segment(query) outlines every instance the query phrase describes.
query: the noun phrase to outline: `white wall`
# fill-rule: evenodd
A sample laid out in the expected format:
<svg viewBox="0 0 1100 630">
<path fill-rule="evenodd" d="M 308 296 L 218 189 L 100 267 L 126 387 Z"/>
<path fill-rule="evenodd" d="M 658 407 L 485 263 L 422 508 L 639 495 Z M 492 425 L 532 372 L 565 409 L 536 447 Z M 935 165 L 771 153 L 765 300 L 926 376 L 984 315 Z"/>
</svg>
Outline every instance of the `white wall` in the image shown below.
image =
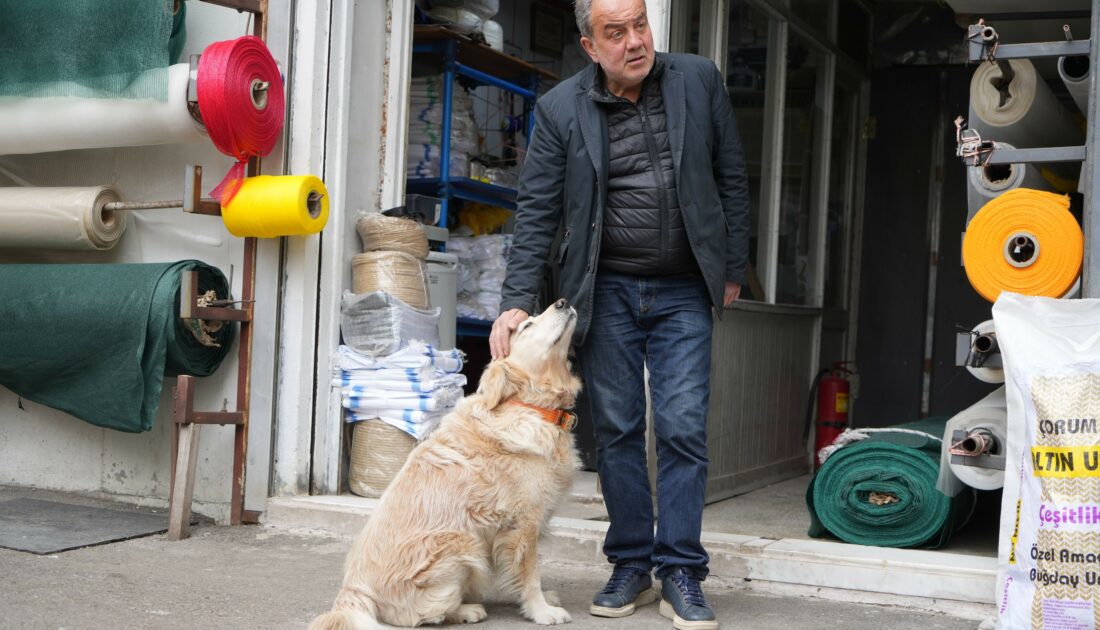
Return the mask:
<svg viewBox="0 0 1100 630">
<path fill-rule="evenodd" d="M 167 499 L 169 474 L 171 390 L 176 380 L 168 377 L 164 384 L 158 416 L 151 432 L 130 434 L 95 427 L 68 415 L 25 400 L 21 401 L 11 392 L 0 387 L 0 484 L 107 493 L 143 503 L 164 505 Z M 180 199 L 185 163 L 204 165 L 204 191 L 208 191 L 233 163 L 207 142 L 199 144 L 89 150 L 18 156 L 0 156 L 0 185 L 69 186 L 115 184 L 126 200 Z M 153 262 L 197 258 L 232 274 L 234 295 L 241 293 L 243 241 L 229 235 L 217 217 L 184 215 L 180 210 L 140 211 L 117 247 L 109 252 L 72 253 L 0 250 L 0 263 L 127 262 Z M 257 290 L 246 509 L 262 509 L 267 496 L 272 420 L 276 320 L 281 243 L 277 240 L 261 241 L 257 269 Z M 196 510 L 224 521 L 228 513 L 233 446 L 233 428 L 209 426 L 202 429 L 194 495 Z M 214 42 L 247 34 L 248 15 L 191 0 L 188 4 L 186 58 Z M 225 399 L 232 410 L 236 400 L 236 345 L 214 376 L 199 380 L 196 410 L 221 410 Z M 290 0 L 271 0 L 268 43 L 277 60 L 287 69 Z M 264 173 L 279 174 L 283 169 L 283 144 L 262 162 Z"/>
</svg>

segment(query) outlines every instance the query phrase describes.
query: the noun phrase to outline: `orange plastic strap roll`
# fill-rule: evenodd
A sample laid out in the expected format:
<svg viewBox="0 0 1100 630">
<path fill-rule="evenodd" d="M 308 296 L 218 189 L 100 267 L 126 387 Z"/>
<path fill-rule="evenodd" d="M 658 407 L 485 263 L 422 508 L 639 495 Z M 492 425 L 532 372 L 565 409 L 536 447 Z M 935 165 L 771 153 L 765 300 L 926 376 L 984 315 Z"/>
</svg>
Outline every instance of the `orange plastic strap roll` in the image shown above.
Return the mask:
<svg viewBox="0 0 1100 630">
<path fill-rule="evenodd" d="M 990 302 L 996 301 L 1002 290 L 1032 296 L 1062 297 L 1072 289 L 1080 274 L 1083 256 L 1083 232 L 1069 209 L 1070 204 L 1068 196 L 1022 188 L 1003 193 L 982 207 L 969 224 L 963 240 L 963 261 L 968 279 L 977 292 Z"/>
</svg>

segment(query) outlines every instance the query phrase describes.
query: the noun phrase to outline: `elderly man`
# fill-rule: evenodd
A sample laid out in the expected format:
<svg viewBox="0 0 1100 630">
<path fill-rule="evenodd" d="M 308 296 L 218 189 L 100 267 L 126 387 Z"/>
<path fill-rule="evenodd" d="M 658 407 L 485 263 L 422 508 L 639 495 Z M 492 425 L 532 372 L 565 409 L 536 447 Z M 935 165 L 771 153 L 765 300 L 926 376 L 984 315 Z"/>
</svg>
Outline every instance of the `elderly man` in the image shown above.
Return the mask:
<svg viewBox="0 0 1100 630">
<path fill-rule="evenodd" d="M 707 574 L 708 556 L 700 540 L 707 471 L 706 436 L 713 314 L 738 298 L 748 259 L 748 191 L 742 149 L 723 78 L 711 61 L 692 55 L 655 53 L 644 0 L 576 0 L 575 9 L 582 45 L 595 63 L 548 92 L 535 107 L 535 128 L 522 171 L 516 226 L 499 317 L 494 324 L 489 343 L 494 357 L 507 356 L 510 333 L 535 309 L 537 292 L 550 261 L 561 267 L 559 293 L 575 304 L 580 317 L 574 339 L 580 370 L 591 402 L 598 452 L 598 471 L 611 522 L 603 549 L 614 568 L 606 587 L 593 599 L 591 615 L 622 618 L 655 599 L 650 571 L 662 580 L 661 614 L 673 619 L 675 628 L 698 630 L 719 627 L 699 585 Z M 646 461 L 644 367 L 648 367 L 658 460 L 656 533 Z"/>
</svg>

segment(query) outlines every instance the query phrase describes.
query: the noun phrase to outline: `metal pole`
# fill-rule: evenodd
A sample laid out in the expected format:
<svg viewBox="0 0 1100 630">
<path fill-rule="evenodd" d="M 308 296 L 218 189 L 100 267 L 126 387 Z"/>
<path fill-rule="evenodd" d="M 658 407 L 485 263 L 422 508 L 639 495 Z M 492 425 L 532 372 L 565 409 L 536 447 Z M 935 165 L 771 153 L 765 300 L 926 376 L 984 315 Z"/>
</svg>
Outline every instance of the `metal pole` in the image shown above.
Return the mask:
<svg viewBox="0 0 1100 630">
<path fill-rule="evenodd" d="M 450 189 L 450 174 L 449 170 L 451 146 L 453 102 L 453 85 L 456 74 L 455 70 L 456 45 L 454 39 L 448 39 L 445 45 L 443 83 L 443 109 L 442 113 L 440 162 L 439 173 L 441 203 L 440 226 L 446 228 L 448 220 Z"/>
<path fill-rule="evenodd" d="M 1083 165 L 1081 176 L 1085 178 L 1083 218 L 1085 249 L 1082 273 L 1082 297 L 1089 298 L 1100 296 L 1100 253 L 1094 245 L 1100 244 L 1100 228 L 1095 211 L 1100 180 L 1100 161 L 1091 155 Z M 1086 147 L 1095 153 L 1095 147 L 1100 146 L 1100 135 L 1097 124 L 1100 120 L 1100 84 L 1097 77 L 1098 72 L 1092 71 L 1090 77 Z M 1100 54 L 1100 0 L 1092 0 L 1092 8 L 1090 38 L 1090 61 L 1094 70 Z"/>
</svg>

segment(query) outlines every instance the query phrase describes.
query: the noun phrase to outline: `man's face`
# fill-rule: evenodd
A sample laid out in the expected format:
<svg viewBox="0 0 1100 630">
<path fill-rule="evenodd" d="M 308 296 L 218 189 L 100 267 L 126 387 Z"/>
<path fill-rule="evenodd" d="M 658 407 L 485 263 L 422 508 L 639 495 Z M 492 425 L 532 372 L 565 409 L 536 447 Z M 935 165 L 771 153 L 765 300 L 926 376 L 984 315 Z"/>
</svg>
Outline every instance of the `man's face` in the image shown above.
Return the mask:
<svg viewBox="0 0 1100 630">
<path fill-rule="evenodd" d="M 639 86 L 652 69 L 654 62 L 653 36 L 649 26 L 644 0 L 593 0 L 591 12 L 592 37 L 581 37 L 582 45 L 593 61 L 600 65 L 605 74 L 609 89 L 615 92 Z"/>
</svg>

